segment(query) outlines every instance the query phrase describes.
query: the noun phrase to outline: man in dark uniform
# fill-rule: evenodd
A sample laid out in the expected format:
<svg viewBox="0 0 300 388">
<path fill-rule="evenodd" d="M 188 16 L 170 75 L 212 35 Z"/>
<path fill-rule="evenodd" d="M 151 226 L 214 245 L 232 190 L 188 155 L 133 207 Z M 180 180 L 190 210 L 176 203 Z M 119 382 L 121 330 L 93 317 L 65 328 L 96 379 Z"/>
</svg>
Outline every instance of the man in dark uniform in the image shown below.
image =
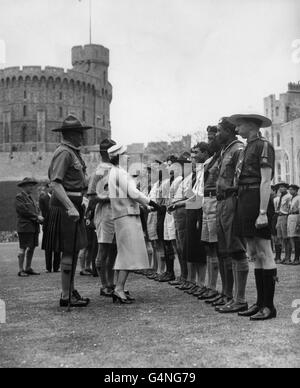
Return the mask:
<svg viewBox="0 0 300 388">
<path fill-rule="evenodd" d="M 37 184 L 37 181 L 31 178 L 25 178 L 18 185 L 22 190 L 16 197 L 15 206 L 17 214 L 17 233 L 18 231 L 20 250 L 18 255 L 19 265 L 19 270 L 18 277 L 27 277 L 30 275 L 40 275 L 31 268 L 35 247 L 38 247 L 39 237 L 40 225 L 45 220 L 39 214 L 38 208 L 35 203 L 31 195 L 32 195 L 34 188 Z M 26 257 L 26 267 L 24 271 L 24 265 L 25 255 Z"/>
<path fill-rule="evenodd" d="M 60 253 L 56 252 L 49 251 L 45 249 L 44 244 L 47 238 L 48 229 L 49 225 L 50 200 L 51 199 L 52 191 L 49 187 L 49 183 L 46 183 L 44 191 L 40 194 L 39 201 L 39 207 L 41 212 L 44 219 L 43 228 L 43 236 L 42 247 L 45 251 L 46 272 L 51 273 L 53 269 L 54 274 L 55 273 L 59 272 L 60 262 Z"/>
<path fill-rule="evenodd" d="M 277 314 L 274 304 L 275 285 L 277 278 L 277 271 L 271 244 L 271 229 L 268 217 L 268 209 L 271 192 L 271 182 L 274 176 L 275 154 L 273 146 L 259 134 L 260 128 L 270 127 L 272 124 L 271 120 L 261 115 L 251 115 L 241 114 L 232 116 L 228 119 L 232 124 L 236 125 L 239 135 L 247 140 L 247 145 L 241 156 L 237 165 L 236 176 L 236 182 L 238 185 L 238 202 L 236 214 L 236 231 L 238 236 L 247 239 L 248 248 L 250 256 L 255 259 L 255 274 L 257 294 L 257 301 L 248 311 L 239 313 L 240 316 L 248 317 L 252 320 L 259 321 L 275 318 Z"/>
<path fill-rule="evenodd" d="M 53 191 L 50 203 L 49 226 L 49 231 L 46 243 L 46 247 L 50 251 L 62 253 L 61 267 L 62 275 L 62 294 L 60 302 L 60 307 L 68 307 L 71 294 L 71 307 L 86 307 L 89 303 L 89 299 L 82 298 L 74 286 L 74 281 L 79 251 L 87 246 L 87 239 L 84 218 L 84 210 L 82 205 L 83 199 L 83 193 L 87 186 L 86 167 L 80 153 L 80 148 L 83 144 L 84 140 L 84 131 L 91 128 L 83 125 L 75 116 L 69 115 L 63 123 L 61 128 L 53 130 L 55 132 L 61 132 L 63 140 L 55 152 L 49 168 L 49 177 Z"/>
<path fill-rule="evenodd" d="M 220 122 L 218 128 L 218 139 L 222 147 L 219 165 L 219 176 L 217 182 L 217 227 L 219 258 L 220 274 L 221 274 L 223 289 L 223 298 L 214 304 L 218 312 L 223 313 L 236 313 L 248 310 L 248 304 L 246 303 L 245 294 L 249 270 L 248 260 L 246 254 L 246 241 L 236 236 L 234 232 L 234 219 L 237 202 L 237 188 L 234 181 L 236 168 L 241 153 L 244 148 L 244 144 L 236 138 L 236 127 L 227 120 L 227 118 L 223 118 Z M 235 290 L 233 295 L 233 285 Z"/>
</svg>

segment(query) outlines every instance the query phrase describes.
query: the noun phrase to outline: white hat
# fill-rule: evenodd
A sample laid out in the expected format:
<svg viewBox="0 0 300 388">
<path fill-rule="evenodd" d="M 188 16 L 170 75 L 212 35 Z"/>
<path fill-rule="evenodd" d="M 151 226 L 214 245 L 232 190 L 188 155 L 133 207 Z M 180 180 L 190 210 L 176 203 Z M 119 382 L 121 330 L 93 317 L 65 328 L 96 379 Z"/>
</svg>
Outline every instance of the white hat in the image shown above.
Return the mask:
<svg viewBox="0 0 300 388">
<path fill-rule="evenodd" d="M 127 147 L 123 145 L 119 145 L 117 144 L 108 149 L 108 151 L 107 151 L 110 158 L 120 155 L 122 155 L 127 152 Z"/>
<path fill-rule="evenodd" d="M 261 128 L 266 128 L 272 126 L 272 121 L 268 118 L 264 116 L 257 114 L 235 114 L 228 118 L 228 121 L 235 125 L 237 125 L 238 121 L 242 119 L 254 119 L 260 121 L 261 121 Z"/>
</svg>

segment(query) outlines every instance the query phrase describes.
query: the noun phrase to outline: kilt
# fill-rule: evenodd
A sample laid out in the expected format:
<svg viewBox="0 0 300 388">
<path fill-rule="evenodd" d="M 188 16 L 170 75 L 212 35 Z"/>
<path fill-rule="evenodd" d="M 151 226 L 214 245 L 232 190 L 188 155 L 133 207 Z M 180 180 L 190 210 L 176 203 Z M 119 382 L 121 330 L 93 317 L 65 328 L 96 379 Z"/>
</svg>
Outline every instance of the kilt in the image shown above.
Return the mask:
<svg viewBox="0 0 300 388">
<path fill-rule="evenodd" d="M 229 196 L 228 198 L 217 203 L 217 228 L 218 246 L 219 254 L 221 258 L 233 257 L 235 258 L 239 257 L 243 258 L 245 256 L 247 247 L 246 245 L 246 241 L 235 235 L 234 230 L 234 225 L 235 213 L 237 205 L 237 196 Z"/>
<path fill-rule="evenodd" d="M 39 245 L 39 232 L 31 233 L 22 232 L 18 232 L 19 241 L 19 245 L 20 249 L 26 249 L 28 248 L 33 249 Z"/>
<path fill-rule="evenodd" d="M 288 220 L 287 229 L 288 238 L 291 238 L 300 237 L 300 231 L 297 231 L 297 225 L 300 224 L 300 215 L 294 214 L 292 214 L 288 216 Z"/>
<path fill-rule="evenodd" d="M 248 238 L 252 238 L 257 237 L 262 239 L 271 240 L 271 221 L 268 226 L 260 229 L 256 228 L 255 224 L 260 212 L 260 188 L 255 189 L 239 190 L 238 199 L 237 209 L 236 214 L 234 225 L 235 225 L 235 234 L 240 237 Z"/>
<path fill-rule="evenodd" d="M 280 239 L 287 239 L 288 237 L 288 215 L 279 215 L 278 218 L 276 227 L 277 231 L 277 237 Z"/>
<path fill-rule="evenodd" d="M 184 249 L 184 257 L 187 262 L 192 263 L 206 264 L 207 260 L 205 245 L 201 240 L 202 224 L 202 218 L 203 216 L 202 209 L 193 210 L 187 209 L 186 212 L 186 229 Z"/>
<path fill-rule="evenodd" d="M 117 246 L 118 253 L 117 256 L 114 269 L 117 270 L 131 271 L 138 270 L 149 269 L 149 260 L 141 222 L 140 216 L 125 216 L 115 220 L 115 226 Z"/>
<path fill-rule="evenodd" d="M 111 204 L 107 202 L 107 204 L 97 204 L 94 220 L 96 228 L 97 239 L 99 244 L 112 244 L 114 240 L 115 236 L 114 222 L 112 217 L 112 213 Z"/>
<path fill-rule="evenodd" d="M 203 207 L 203 216 L 202 229 L 201 240 L 207 243 L 215 243 L 218 241 L 217 232 L 217 222 L 216 218 L 217 210 L 217 201 L 216 197 L 206 197 L 204 198 Z"/>
<path fill-rule="evenodd" d="M 45 250 L 53 252 L 60 252 L 69 254 L 73 254 L 74 244 L 77 252 L 84 248 L 88 245 L 86 232 L 86 228 L 84 220 L 84 209 L 82 205 L 82 197 L 69 197 L 80 214 L 80 219 L 77 224 L 78 225 L 77 232 L 76 245 L 74 240 L 76 223 L 68 216 L 66 210 L 58 199 L 53 195 L 50 201 L 50 205 L 49 222 L 45 239 Z"/>
</svg>

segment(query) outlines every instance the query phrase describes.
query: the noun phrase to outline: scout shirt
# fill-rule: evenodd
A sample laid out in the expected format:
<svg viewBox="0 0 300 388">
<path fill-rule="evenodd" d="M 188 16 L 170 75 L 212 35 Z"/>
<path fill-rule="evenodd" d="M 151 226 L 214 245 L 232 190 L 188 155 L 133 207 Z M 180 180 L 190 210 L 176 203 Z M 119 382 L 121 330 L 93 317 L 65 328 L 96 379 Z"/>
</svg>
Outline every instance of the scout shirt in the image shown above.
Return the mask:
<svg viewBox="0 0 300 388">
<path fill-rule="evenodd" d="M 237 165 L 236 176 L 236 183 L 239 185 L 261 185 L 261 169 L 264 168 L 268 168 L 268 167 L 272 169 L 272 180 L 274 176 L 275 162 L 275 151 L 271 143 L 257 134 L 257 137 L 247 142 L 247 144 L 243 152 L 241 153 L 239 161 Z"/>
<path fill-rule="evenodd" d="M 75 147 L 71 143 L 64 141 L 56 150 L 53 156 L 48 172 L 49 178 L 51 182 L 56 182 L 61 183 L 64 188 L 67 192 L 82 192 L 86 189 L 87 185 L 86 166 L 81 156 L 80 152 L 80 148 Z"/>
<path fill-rule="evenodd" d="M 22 190 L 22 192 L 18 193 L 16 197 L 15 205 L 17 216 L 17 233 L 37 233 L 40 229 L 38 221 L 39 211 L 32 197 Z"/>
<path fill-rule="evenodd" d="M 291 198 L 290 203 L 289 210 L 289 214 L 300 214 L 300 194 L 299 196 L 298 194 Z"/>
<path fill-rule="evenodd" d="M 287 193 L 280 197 L 276 198 L 276 202 L 274 201 L 276 204 L 276 208 L 275 206 L 276 213 L 284 215 L 288 215 L 290 210 L 290 206 L 292 198 L 291 194 Z"/>
<path fill-rule="evenodd" d="M 244 144 L 236 138 L 236 139 L 221 151 L 219 162 L 219 176 L 217 180 L 216 186 L 217 190 L 217 196 L 219 195 L 221 196 L 228 193 L 233 192 L 237 190 L 237 186 L 235 186 L 234 181 L 237 163 L 238 163 L 240 155 L 244 148 Z"/>
</svg>

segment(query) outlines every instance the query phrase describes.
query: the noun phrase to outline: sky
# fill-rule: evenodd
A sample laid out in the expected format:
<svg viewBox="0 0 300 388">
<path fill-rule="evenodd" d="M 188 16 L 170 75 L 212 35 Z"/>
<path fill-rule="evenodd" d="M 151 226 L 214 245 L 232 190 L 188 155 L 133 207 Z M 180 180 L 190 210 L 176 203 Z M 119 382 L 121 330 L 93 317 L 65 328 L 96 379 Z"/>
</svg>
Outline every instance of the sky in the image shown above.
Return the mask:
<svg viewBox="0 0 300 388">
<path fill-rule="evenodd" d="M 111 109 L 112 137 L 122 143 L 158 141 L 172 139 L 188 133 L 205 130 L 208 125 L 216 124 L 223 115 L 253 111 L 263 114 L 263 98 L 269 95 L 287 92 L 287 82 L 300 80 L 300 64 L 292 60 L 293 42 L 300 38 L 300 0 L 92 0 L 92 13 L 93 43 L 103 45 L 110 49 L 109 81 L 113 84 L 113 98 Z M 39 65 L 71 68 L 71 46 L 89 44 L 89 0 L 0 0 L 0 63 L 4 44 L 6 48 L 5 66 Z"/>
</svg>

